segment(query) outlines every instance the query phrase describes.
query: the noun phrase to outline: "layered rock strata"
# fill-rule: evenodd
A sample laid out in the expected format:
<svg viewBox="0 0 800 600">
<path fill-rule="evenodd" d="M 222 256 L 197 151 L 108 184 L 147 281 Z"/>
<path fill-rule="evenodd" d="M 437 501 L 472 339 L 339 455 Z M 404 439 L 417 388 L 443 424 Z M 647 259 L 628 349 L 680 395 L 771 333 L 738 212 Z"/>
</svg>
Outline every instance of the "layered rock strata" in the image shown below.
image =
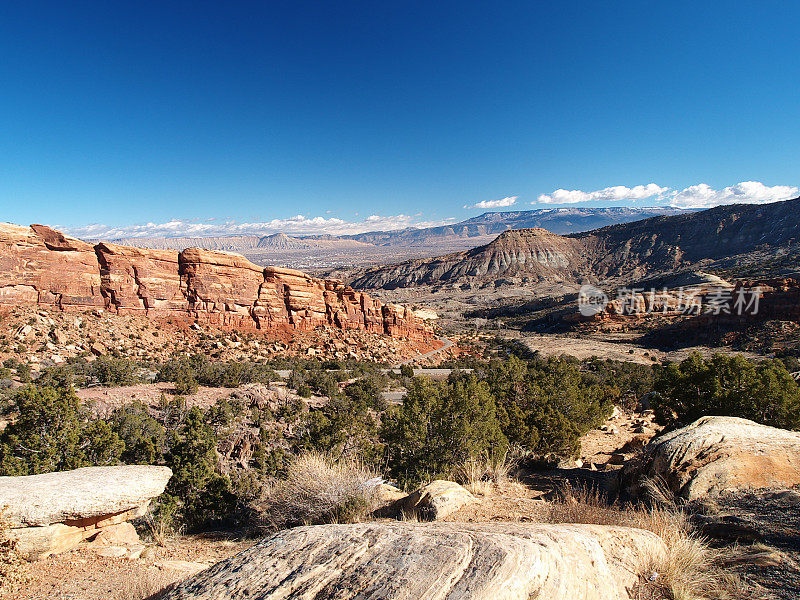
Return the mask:
<svg viewBox="0 0 800 600">
<path fill-rule="evenodd" d="M 296 270 L 274 267 L 263 268 L 236 254 L 192 248 L 179 252 L 171 250 L 150 250 L 107 243 L 92 245 L 64 235 L 46 226 L 34 225 L 28 228 L 0 223 L 0 303 L 49 305 L 65 310 L 104 308 L 119 313 L 134 313 L 196 321 L 231 330 L 306 331 L 322 327 L 359 330 L 420 341 L 432 338 L 430 329 L 408 307 L 382 303 L 337 281 L 318 279 Z"/>
<path fill-rule="evenodd" d="M 663 542 L 655 534 L 638 529 L 594 525 L 497 523 L 482 524 L 470 523 L 375 523 L 371 524 L 310 526 L 285 530 L 187 580 L 165 594 L 164 599 L 229 600 L 249 598 L 310 600 L 323 598 L 385 600 L 469 599 L 474 600 L 620 600 L 629 598 L 639 583 L 639 574 L 645 558 L 658 557 L 665 551 Z"/>
</svg>

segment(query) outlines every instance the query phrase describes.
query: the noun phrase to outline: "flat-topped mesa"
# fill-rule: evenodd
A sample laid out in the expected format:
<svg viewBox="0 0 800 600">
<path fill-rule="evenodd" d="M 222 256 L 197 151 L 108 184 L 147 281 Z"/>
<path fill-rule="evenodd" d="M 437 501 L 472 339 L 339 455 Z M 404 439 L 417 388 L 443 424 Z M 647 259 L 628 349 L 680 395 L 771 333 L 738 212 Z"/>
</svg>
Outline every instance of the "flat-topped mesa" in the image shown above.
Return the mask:
<svg viewBox="0 0 800 600">
<path fill-rule="evenodd" d="M 62 309 L 103 307 L 120 314 L 142 313 L 148 316 L 192 320 L 231 330 L 257 330 L 281 332 L 310 331 L 322 326 L 348 330 L 353 329 L 422 341 L 433 338 L 429 327 L 408 308 L 400 305 L 387 305 L 338 281 L 317 279 L 297 270 L 277 267 L 261 267 L 237 254 L 193 248 L 182 250 L 152 250 L 106 243 L 93 246 L 44 226 L 34 225 L 28 228 L 0 223 L 0 304 L 50 304 Z"/>
<path fill-rule="evenodd" d="M 41 225 L 26 227 L 2 223 L 0 227 L 0 303 L 53 305 L 61 309 L 102 307 L 104 303 L 101 293 L 100 273 L 96 256 L 91 245 Z"/>
</svg>

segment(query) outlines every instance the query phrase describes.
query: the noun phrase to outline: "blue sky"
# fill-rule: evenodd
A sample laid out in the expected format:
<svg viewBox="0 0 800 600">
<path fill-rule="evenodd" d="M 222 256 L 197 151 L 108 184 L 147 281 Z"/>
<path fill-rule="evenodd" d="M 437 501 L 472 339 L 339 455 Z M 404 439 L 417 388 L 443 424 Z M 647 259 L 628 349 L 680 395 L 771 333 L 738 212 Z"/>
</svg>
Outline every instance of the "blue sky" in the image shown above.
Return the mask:
<svg viewBox="0 0 800 600">
<path fill-rule="evenodd" d="M 0 219 L 19 223 L 46 222 L 82 235 L 170 233 L 213 233 L 261 228 L 293 232 L 350 231 L 459 220 L 492 208 L 521 209 L 561 206 L 657 205 L 704 206 L 734 201 L 763 202 L 798 195 L 800 155 L 799 40 L 800 4 L 792 2 L 592 2 L 135 2 L 5 2 L 0 8 Z"/>
</svg>

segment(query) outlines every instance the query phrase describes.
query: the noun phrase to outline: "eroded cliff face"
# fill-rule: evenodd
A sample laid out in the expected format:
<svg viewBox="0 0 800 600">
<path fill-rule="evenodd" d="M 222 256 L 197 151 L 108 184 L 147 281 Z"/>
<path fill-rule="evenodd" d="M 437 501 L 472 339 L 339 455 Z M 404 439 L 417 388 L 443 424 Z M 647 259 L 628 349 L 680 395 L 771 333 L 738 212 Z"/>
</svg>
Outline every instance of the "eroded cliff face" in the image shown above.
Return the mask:
<svg viewBox="0 0 800 600">
<path fill-rule="evenodd" d="M 34 225 L 29 228 L 0 223 L 0 303 L 53 305 L 64 311 L 103 307 L 122 314 L 140 312 L 149 316 L 178 318 L 205 323 L 225 329 L 279 331 L 307 331 L 322 327 L 354 329 L 423 341 L 432 337 L 430 329 L 407 307 L 382 303 L 337 281 L 316 279 L 296 270 L 273 267 L 262 268 L 235 254 L 192 248 L 179 252 L 171 250 L 151 250 L 105 243 L 93 246 L 44 226 Z"/>
<path fill-rule="evenodd" d="M 728 205 L 693 213 L 654 217 L 635 222 L 613 225 L 586 232 L 560 236 L 543 229 L 518 229 L 507 231 L 488 244 L 463 252 L 366 269 L 353 275 L 352 285 L 361 289 L 391 289 L 408 286 L 479 284 L 501 281 L 508 278 L 526 278 L 532 281 L 580 283 L 603 281 L 621 284 L 656 275 L 706 267 L 709 262 L 724 260 L 735 263 L 739 258 L 759 261 L 778 257 L 790 250 L 796 253 L 800 236 L 800 198 L 763 205 Z"/>
<path fill-rule="evenodd" d="M 36 303 L 66 309 L 74 307 L 102 307 L 104 303 L 101 291 L 101 281 L 99 267 L 93 246 L 79 240 L 67 237 L 45 226 L 35 225 L 28 227 L 4 224 L 0 228 L 0 302 L 16 304 Z"/>
<path fill-rule="evenodd" d="M 422 259 L 409 261 L 399 264 L 368 269 L 352 282 L 358 288 L 393 288 L 446 283 L 456 283 L 472 279 L 482 281 L 521 275 L 553 281 L 573 281 L 579 277 L 578 273 L 586 267 L 580 243 L 572 239 L 557 235 L 543 229 L 508 230 L 489 244 L 468 251 L 455 253 L 432 259 Z"/>
</svg>

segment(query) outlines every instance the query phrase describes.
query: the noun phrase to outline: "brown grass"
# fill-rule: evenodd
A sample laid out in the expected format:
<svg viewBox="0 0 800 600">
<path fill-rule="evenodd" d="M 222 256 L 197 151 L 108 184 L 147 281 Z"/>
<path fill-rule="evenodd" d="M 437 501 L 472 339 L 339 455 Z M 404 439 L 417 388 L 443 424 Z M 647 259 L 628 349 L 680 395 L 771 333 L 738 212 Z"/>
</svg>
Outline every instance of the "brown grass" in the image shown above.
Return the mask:
<svg viewBox="0 0 800 600">
<path fill-rule="evenodd" d="M 453 469 L 451 478 L 462 485 L 476 496 L 491 496 L 499 487 L 507 490 L 517 485 L 525 487 L 510 475 L 518 467 L 516 461 L 508 457 L 508 453 L 496 458 L 486 457 L 478 459 L 470 459 Z"/>
<path fill-rule="evenodd" d="M 636 594 L 643 599 L 694 600 L 740 600 L 752 598 L 752 590 L 729 568 L 737 561 L 746 561 L 741 550 L 733 549 L 721 550 L 710 547 L 706 540 L 693 531 L 685 513 L 676 505 L 652 507 L 640 506 L 624 507 L 609 505 L 600 491 L 565 486 L 560 492 L 559 499 L 549 505 L 545 517 L 550 523 L 580 523 L 636 527 L 656 533 L 664 542 L 668 551 L 641 557 L 641 582 Z"/>
<path fill-rule="evenodd" d="M 335 460 L 327 455 L 319 453 L 309 453 L 294 458 L 288 466 L 286 479 L 268 483 L 253 508 L 261 515 L 263 524 L 276 530 L 300 524 L 344 523 L 360 521 L 377 508 L 377 487 L 366 482 L 377 477 L 376 473 L 354 460 Z"/>
<path fill-rule="evenodd" d="M 164 572 L 153 573 L 149 571 L 132 574 L 126 574 L 120 583 L 119 588 L 114 597 L 114 600 L 142 600 L 159 597 L 175 582 L 175 578 Z"/>
</svg>

